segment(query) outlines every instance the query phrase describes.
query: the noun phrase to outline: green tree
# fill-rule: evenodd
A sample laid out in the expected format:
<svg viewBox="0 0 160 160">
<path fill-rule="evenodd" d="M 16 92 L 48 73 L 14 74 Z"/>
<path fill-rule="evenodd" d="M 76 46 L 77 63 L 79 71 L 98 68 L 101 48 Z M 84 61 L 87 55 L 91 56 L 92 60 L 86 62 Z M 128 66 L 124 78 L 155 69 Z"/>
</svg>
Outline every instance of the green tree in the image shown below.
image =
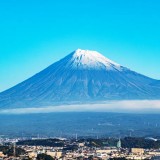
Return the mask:
<svg viewBox="0 0 160 160">
<path fill-rule="evenodd" d="M 54 158 L 49 155 L 43 154 L 38 154 L 37 159 L 38 160 L 56 160 Z"/>
<path fill-rule="evenodd" d="M 108 160 L 125 160 L 127 159 L 123 157 L 121 158 L 111 158 Z"/>
</svg>

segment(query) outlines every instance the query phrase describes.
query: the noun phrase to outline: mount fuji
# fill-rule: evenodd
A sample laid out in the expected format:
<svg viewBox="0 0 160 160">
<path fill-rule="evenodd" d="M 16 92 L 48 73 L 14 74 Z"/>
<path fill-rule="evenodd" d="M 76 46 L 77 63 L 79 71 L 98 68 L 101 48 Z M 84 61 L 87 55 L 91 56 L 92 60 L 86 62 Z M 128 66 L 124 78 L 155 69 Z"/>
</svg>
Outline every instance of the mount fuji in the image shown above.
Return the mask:
<svg viewBox="0 0 160 160">
<path fill-rule="evenodd" d="M 5 91 L 0 93 L 0 109 L 8 108 L 33 107 L 49 106 L 57 104 L 83 103 L 104 101 L 111 100 L 142 100 L 146 99 L 153 100 L 160 99 L 160 81 L 153 79 L 135 72 L 114 62 L 95 51 L 77 49 L 77 50 L 71 53 L 59 61 L 51 65 L 47 68 L 21 83 Z"/>
</svg>

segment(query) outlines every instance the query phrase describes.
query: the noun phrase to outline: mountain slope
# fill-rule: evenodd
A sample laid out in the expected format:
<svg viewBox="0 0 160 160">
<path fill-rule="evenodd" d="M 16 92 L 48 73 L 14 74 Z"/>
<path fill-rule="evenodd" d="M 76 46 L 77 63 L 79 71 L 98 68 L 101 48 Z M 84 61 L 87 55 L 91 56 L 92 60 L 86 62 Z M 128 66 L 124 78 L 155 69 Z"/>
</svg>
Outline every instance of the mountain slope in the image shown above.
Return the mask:
<svg viewBox="0 0 160 160">
<path fill-rule="evenodd" d="M 157 80 L 155 80 L 137 73 L 126 68 L 106 58 L 99 53 L 95 51 L 82 50 L 78 49 L 67 56 L 61 60 L 53 64 L 44 70 L 35 75 L 27 80 L 21 83 L 10 89 L 0 93 L 0 107 L 3 108 L 10 107 L 8 108 L 21 107 L 36 107 L 45 106 L 64 103 L 83 103 L 95 101 L 110 100 L 133 99 L 160 99 L 160 87 L 151 84 L 155 84 Z"/>
<path fill-rule="evenodd" d="M 158 81 L 154 81 L 153 83 L 150 84 L 155 87 L 159 87 L 160 89 L 160 80 L 156 80 Z"/>
</svg>

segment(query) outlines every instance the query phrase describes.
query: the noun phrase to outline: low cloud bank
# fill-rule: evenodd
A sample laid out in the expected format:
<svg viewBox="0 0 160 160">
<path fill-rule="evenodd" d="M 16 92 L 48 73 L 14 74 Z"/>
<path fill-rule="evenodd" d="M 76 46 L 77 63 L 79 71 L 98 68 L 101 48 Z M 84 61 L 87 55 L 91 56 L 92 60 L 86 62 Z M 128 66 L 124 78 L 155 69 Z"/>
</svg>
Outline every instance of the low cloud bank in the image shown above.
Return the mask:
<svg viewBox="0 0 160 160">
<path fill-rule="evenodd" d="M 85 104 L 69 105 L 51 106 L 44 107 L 40 108 L 22 108 L 8 109 L 0 110 L 0 114 L 21 114 L 38 113 L 42 113 L 61 112 L 112 112 L 131 113 L 160 113 L 160 100 L 127 100 L 125 101 L 111 101 L 105 102 L 98 104 Z"/>
</svg>

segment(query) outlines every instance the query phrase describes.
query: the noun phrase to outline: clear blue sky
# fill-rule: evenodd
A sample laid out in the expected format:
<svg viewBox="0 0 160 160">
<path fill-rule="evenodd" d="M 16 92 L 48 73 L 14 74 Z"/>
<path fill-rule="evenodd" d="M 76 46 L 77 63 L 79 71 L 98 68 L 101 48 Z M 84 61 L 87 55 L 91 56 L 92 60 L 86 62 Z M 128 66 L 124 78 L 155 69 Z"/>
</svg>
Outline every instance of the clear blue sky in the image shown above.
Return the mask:
<svg viewBox="0 0 160 160">
<path fill-rule="evenodd" d="M 100 52 L 107 57 L 129 68 L 138 72 L 154 78 L 160 79 L 160 0 L 4 0 L 0 2 L 0 92 L 28 78 L 49 65 L 58 60 L 77 48 L 95 50 Z"/>
</svg>

